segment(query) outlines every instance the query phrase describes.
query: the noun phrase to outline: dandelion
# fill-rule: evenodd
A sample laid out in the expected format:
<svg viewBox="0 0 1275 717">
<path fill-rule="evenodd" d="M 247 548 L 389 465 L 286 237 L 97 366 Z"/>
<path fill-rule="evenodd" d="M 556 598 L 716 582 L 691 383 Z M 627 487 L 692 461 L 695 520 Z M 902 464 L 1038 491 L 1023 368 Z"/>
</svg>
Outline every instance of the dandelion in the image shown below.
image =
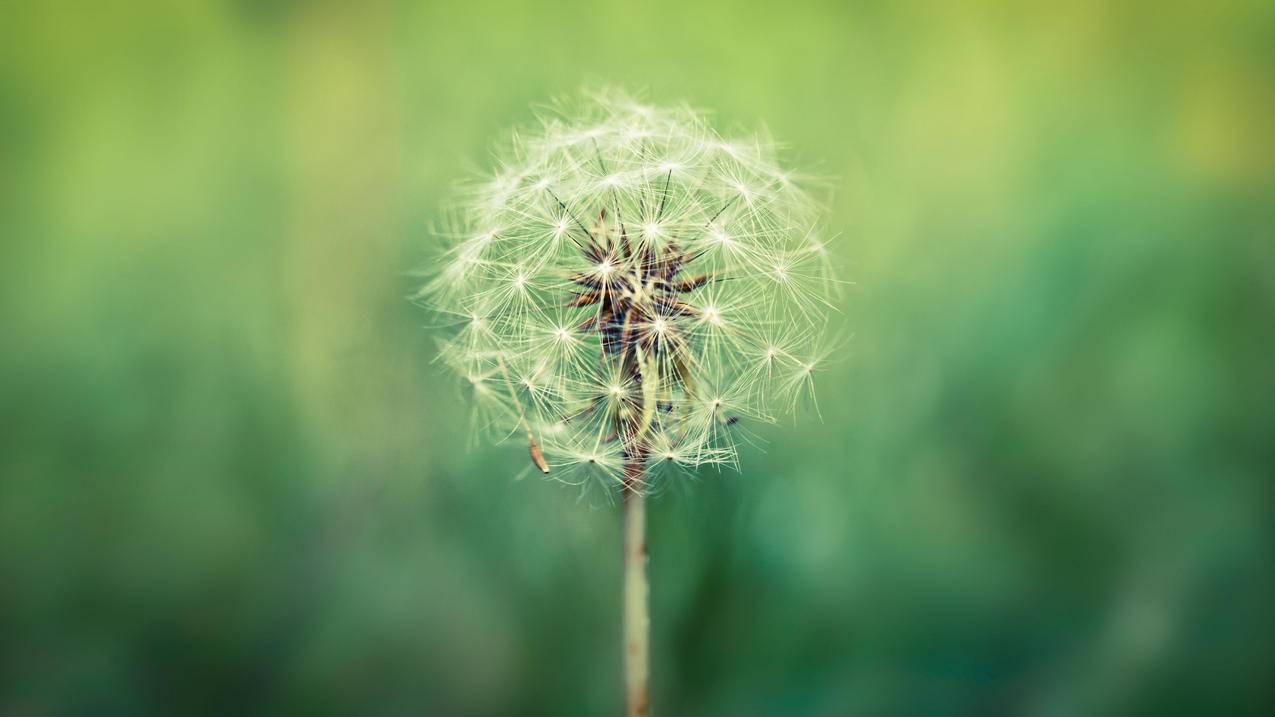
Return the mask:
<svg viewBox="0 0 1275 717">
<path fill-rule="evenodd" d="M 775 145 L 762 137 L 723 138 L 692 108 L 651 108 L 617 92 L 602 92 L 548 117 L 504 146 L 495 176 L 468 189 L 446 249 L 420 295 L 429 307 L 455 320 L 456 329 L 439 353 L 467 385 L 480 426 L 499 438 L 524 437 L 534 466 L 554 480 L 620 494 L 625 514 L 627 680 L 629 715 L 646 711 L 647 640 L 644 497 L 668 481 L 682 480 L 700 466 L 737 466 L 740 421 L 772 422 L 810 391 L 834 285 L 825 242 L 816 238 L 817 207 L 797 174 L 775 165 Z"/>
</svg>

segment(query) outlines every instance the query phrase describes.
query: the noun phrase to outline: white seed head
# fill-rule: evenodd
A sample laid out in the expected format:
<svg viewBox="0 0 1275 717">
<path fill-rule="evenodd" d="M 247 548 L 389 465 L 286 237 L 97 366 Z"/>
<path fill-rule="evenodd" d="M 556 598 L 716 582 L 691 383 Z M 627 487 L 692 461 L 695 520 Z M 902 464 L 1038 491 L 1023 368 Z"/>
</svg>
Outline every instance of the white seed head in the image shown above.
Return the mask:
<svg viewBox="0 0 1275 717">
<path fill-rule="evenodd" d="M 685 107 L 651 108 L 615 91 L 596 94 L 518 134 L 499 152 L 496 175 L 469 190 L 458 208 L 455 231 L 421 295 L 432 309 L 457 318 L 457 331 L 442 345 L 441 356 L 468 384 L 483 426 L 499 437 L 526 436 L 538 447 L 553 478 L 647 491 L 661 476 L 679 476 L 702 464 L 737 465 L 738 420 L 771 421 L 808 391 L 828 313 L 833 282 L 826 243 L 816 238 L 817 209 L 798 175 L 775 164 L 775 146 L 761 137 L 721 138 L 701 114 Z"/>
</svg>

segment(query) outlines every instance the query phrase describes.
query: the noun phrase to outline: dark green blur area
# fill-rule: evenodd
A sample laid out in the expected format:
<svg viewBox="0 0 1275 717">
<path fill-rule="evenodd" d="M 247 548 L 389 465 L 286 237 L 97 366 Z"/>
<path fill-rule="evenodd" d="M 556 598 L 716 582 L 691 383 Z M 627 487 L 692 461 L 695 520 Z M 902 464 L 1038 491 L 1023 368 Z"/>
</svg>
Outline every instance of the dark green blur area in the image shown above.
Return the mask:
<svg viewBox="0 0 1275 717">
<path fill-rule="evenodd" d="M 797 166 L 835 179 L 829 223 L 846 286 L 835 328 L 851 339 L 820 377 L 819 410 L 755 432 L 764 448 L 744 450 L 742 475 L 708 473 L 650 505 L 655 715 L 1275 714 L 1275 321 L 1275 6 L 1267 2 L 1179 3 L 595 3 L 587 4 L 191 2 L 3 3 L 0 29 L 0 714 L 598 715 L 620 711 L 619 511 L 525 474 L 525 447 L 469 447 L 467 407 L 436 364 L 431 319 L 406 301 L 452 183 L 490 165 L 488 147 L 536 103 L 599 82 L 646 90 L 648 99 L 714 108 L 721 128 L 768 126 Z"/>
</svg>

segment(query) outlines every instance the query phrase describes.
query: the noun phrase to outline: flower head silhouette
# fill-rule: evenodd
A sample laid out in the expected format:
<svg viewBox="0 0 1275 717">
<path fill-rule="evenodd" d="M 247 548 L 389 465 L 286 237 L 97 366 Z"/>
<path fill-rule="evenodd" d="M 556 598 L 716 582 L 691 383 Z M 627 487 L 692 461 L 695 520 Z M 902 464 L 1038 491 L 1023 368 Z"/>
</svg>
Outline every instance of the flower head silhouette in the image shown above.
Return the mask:
<svg viewBox="0 0 1275 717">
<path fill-rule="evenodd" d="M 724 139 L 700 114 L 687 107 L 655 108 L 618 92 L 601 92 L 567 110 L 545 116 L 534 130 L 517 134 L 499 154 L 496 176 L 466 191 L 449 244 L 420 294 L 430 306 L 455 320 L 455 330 L 439 353 L 469 387 L 480 425 L 499 437 L 524 436 L 535 464 L 544 473 L 574 484 L 596 483 L 636 494 L 651 490 L 661 478 L 706 464 L 736 464 L 739 421 L 772 421 L 807 390 L 819 360 L 832 283 L 827 250 L 815 230 L 818 209 L 799 177 L 775 164 L 775 145 L 765 138 Z"/>
</svg>

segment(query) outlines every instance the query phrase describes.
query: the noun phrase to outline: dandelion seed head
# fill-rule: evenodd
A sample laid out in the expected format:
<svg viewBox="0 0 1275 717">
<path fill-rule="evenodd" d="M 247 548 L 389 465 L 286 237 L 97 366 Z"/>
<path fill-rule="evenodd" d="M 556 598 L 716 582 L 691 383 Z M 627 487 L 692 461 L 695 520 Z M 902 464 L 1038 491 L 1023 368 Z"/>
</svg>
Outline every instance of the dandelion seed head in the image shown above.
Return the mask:
<svg viewBox="0 0 1275 717">
<path fill-rule="evenodd" d="M 470 384 L 475 407 L 495 438 L 531 436 L 541 448 L 555 478 L 572 484 L 643 490 L 702 465 L 737 465 L 738 420 L 768 420 L 808 390 L 819 356 L 817 346 L 828 316 L 832 277 L 826 242 L 816 238 L 818 214 L 800 175 L 776 163 L 776 146 L 765 137 L 723 139 L 701 114 L 686 107 L 653 107 L 615 91 L 603 91 L 541 118 L 538 125 L 517 133 L 497 154 L 498 171 L 462 196 L 452 238 L 420 296 L 438 313 L 455 318 L 458 327 L 439 354 Z"/>
</svg>

